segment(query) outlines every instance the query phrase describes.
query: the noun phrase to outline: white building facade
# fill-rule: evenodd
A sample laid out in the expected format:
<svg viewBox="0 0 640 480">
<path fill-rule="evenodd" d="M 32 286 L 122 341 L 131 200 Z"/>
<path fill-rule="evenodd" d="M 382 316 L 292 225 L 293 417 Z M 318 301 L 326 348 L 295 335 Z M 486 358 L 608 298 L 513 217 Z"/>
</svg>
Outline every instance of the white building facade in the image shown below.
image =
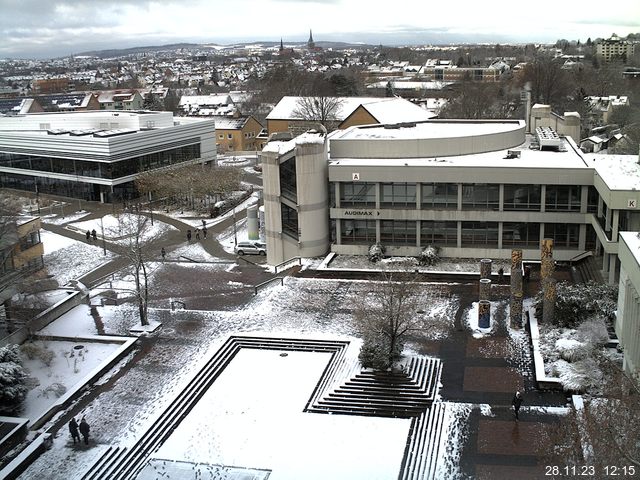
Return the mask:
<svg viewBox="0 0 640 480">
<path fill-rule="evenodd" d="M 42 193 L 48 193 L 94 201 L 111 202 L 137 197 L 134 181 L 140 173 L 172 165 L 195 163 L 206 163 L 216 160 L 215 121 L 206 119 L 174 117 L 171 112 L 88 111 L 67 113 L 43 113 L 0 117 L 0 186 Z"/>
</svg>

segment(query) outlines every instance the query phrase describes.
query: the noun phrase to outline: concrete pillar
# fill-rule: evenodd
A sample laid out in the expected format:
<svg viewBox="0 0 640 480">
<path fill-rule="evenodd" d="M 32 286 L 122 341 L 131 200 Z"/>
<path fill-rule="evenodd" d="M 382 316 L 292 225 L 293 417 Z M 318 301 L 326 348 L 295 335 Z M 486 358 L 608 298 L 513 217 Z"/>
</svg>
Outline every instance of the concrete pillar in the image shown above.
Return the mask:
<svg viewBox="0 0 640 480">
<path fill-rule="evenodd" d="M 265 242 L 266 242 L 265 221 L 265 209 L 264 205 L 258 208 L 258 223 L 259 237 L 260 241 Z"/>
<path fill-rule="evenodd" d="M 522 307 L 523 289 L 522 266 L 522 250 L 518 249 L 513 249 L 511 256 L 511 269 L 510 273 L 511 289 L 510 302 L 511 306 L 510 311 L 510 324 L 515 327 L 521 325 L 522 321 Z"/>
<path fill-rule="evenodd" d="M 617 259 L 617 255 L 611 255 L 610 254 L 608 283 L 611 285 L 615 284 L 616 271 L 617 271 L 616 263 Z"/>
<path fill-rule="evenodd" d="M 484 258 L 486 259 L 481 259 L 480 264 L 480 278 L 483 279 L 489 279 L 491 278 L 492 266 L 492 259 L 488 259 Z"/>
<path fill-rule="evenodd" d="M 251 206 L 247 207 L 246 213 L 247 217 L 248 240 L 258 240 L 259 238 L 258 208 L 256 204 Z"/>
<path fill-rule="evenodd" d="M 543 293 L 543 322 L 548 323 L 552 322 L 554 315 L 556 295 L 555 278 L 554 279 L 555 265 L 553 258 L 553 239 L 546 238 L 542 240 L 541 249 L 541 281 Z"/>
<path fill-rule="evenodd" d="M 491 324 L 491 315 L 490 302 L 485 300 L 479 301 L 478 312 L 478 326 L 481 328 L 490 328 Z"/>
<path fill-rule="evenodd" d="M 482 278 L 479 282 L 479 300 L 481 301 L 485 300 L 490 301 L 491 299 L 491 289 L 492 281 L 487 278 Z"/>
<path fill-rule="evenodd" d="M 555 308 L 556 294 L 557 296 L 556 286 L 556 282 L 554 278 L 550 278 L 552 279 L 547 280 L 544 288 L 543 289 L 543 322 L 547 324 L 551 323 L 553 321 Z"/>
<path fill-rule="evenodd" d="M 522 325 L 523 307 L 523 293 L 511 295 L 510 304 L 510 321 L 511 327 L 519 329 Z"/>
</svg>

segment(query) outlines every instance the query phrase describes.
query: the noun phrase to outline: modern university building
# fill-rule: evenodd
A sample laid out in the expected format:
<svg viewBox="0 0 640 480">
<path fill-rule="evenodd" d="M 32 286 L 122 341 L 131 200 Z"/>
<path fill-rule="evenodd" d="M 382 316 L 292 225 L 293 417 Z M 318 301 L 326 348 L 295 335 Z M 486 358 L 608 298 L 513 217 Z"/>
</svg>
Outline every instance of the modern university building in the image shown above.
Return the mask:
<svg viewBox="0 0 640 480">
<path fill-rule="evenodd" d="M 640 255 L 628 253 L 629 233 L 623 248 L 629 260 L 620 271 L 619 243 L 621 231 L 640 232 L 640 168 L 637 157 L 583 154 L 570 137 L 560 136 L 550 127 L 536 127 L 534 136 L 526 133 L 527 125 L 523 120 L 431 120 L 422 122 L 390 125 L 355 126 L 326 136 L 312 131 L 286 142 L 272 141 L 262 151 L 267 259 L 274 265 L 296 256 L 319 256 L 329 253 L 366 255 L 370 246 L 378 241 L 386 247 L 388 255 L 416 256 L 428 245 L 438 245 L 443 256 L 463 258 L 510 258 L 512 248 L 522 249 L 524 259 L 539 260 L 541 239 L 554 239 L 554 259 L 567 261 L 590 250 L 600 262 L 604 277 L 611 283 L 624 280 L 626 312 L 640 312 L 640 269 L 630 261 Z M 637 339 L 638 355 L 634 365 L 640 363 L 640 339 Z M 618 315 L 618 327 L 622 329 L 622 315 Z M 633 322 L 637 331 L 638 315 Z"/>
<path fill-rule="evenodd" d="M 334 132 L 326 138 L 318 133 L 308 133 L 287 142 L 270 142 L 262 152 L 268 259 L 273 265 L 294 256 L 317 256 L 331 251 L 342 254 L 366 254 L 370 245 L 380 241 L 390 255 L 415 256 L 427 245 L 441 246 L 443 256 L 467 258 L 509 258 L 512 248 L 523 249 L 524 259 L 539 259 L 541 238 L 554 239 L 554 258 L 566 261 L 588 250 L 602 257 L 602 268 L 612 282 L 616 276 L 618 231 L 640 229 L 640 168 L 635 157 L 584 155 L 569 137 L 561 137 L 549 128 L 537 128 L 535 136 L 525 134 L 525 121 L 429 121 L 409 124 L 360 126 Z"/>
<path fill-rule="evenodd" d="M 172 165 L 214 161 L 216 156 L 215 125 L 213 119 L 174 117 L 171 112 L 131 111 L 85 111 L 87 112 L 43 113 L 20 115 L 0 116 L 0 186 L 96 201 L 109 202 L 137 197 L 134 181 L 140 173 Z"/>
</svg>

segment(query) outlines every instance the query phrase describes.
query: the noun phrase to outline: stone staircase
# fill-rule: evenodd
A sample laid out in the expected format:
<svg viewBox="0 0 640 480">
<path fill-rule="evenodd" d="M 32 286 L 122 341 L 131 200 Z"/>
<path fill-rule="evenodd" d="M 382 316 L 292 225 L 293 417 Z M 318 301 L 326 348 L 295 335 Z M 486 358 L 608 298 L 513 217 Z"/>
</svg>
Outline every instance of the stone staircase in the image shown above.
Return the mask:
<svg viewBox="0 0 640 480">
<path fill-rule="evenodd" d="M 425 480 L 436 479 L 438 464 L 446 439 L 443 435 L 443 424 L 445 416 L 446 405 L 441 402 L 435 402 L 418 417 L 412 420 L 411 427 L 400 473 L 398 480 Z"/>
<path fill-rule="evenodd" d="M 596 258 L 589 256 L 577 262 L 573 263 L 571 269 L 574 282 L 579 283 L 586 283 L 589 281 L 593 281 L 597 283 L 604 283 Z"/>
</svg>

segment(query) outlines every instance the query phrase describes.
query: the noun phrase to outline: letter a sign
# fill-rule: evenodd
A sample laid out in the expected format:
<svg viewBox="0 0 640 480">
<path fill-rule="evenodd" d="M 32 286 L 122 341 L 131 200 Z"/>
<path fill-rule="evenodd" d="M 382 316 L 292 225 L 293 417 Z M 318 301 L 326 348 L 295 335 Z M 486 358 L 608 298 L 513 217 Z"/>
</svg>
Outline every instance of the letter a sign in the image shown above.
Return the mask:
<svg viewBox="0 0 640 480">
<path fill-rule="evenodd" d="M 359 181 L 360 179 L 360 174 L 358 173 L 352 173 L 352 180 L 355 181 Z"/>
</svg>

